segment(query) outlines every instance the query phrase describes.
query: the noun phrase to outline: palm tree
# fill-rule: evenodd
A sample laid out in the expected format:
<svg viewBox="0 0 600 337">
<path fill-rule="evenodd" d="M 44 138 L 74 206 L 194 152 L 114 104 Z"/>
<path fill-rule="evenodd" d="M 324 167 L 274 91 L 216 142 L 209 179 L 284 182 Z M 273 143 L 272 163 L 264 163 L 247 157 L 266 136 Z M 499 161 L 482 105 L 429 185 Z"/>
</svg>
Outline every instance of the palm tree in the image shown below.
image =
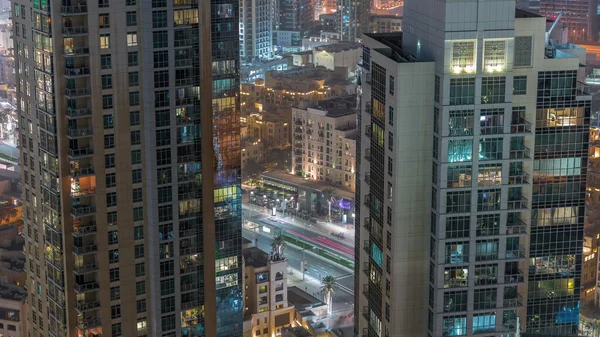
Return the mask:
<svg viewBox="0 0 600 337">
<path fill-rule="evenodd" d="M 328 310 L 328 315 L 331 315 L 332 311 L 332 299 L 333 295 L 335 292 L 337 287 L 335 278 L 332 276 L 326 276 L 322 279 L 321 284 L 322 284 L 321 288 L 321 291 L 324 297 Z"/>
<path fill-rule="evenodd" d="M 6 221 L 10 220 L 12 218 L 17 216 L 18 214 L 16 207 L 15 207 L 9 203 L 5 203 L 4 205 L 0 206 L 0 219 Z"/>
<path fill-rule="evenodd" d="M 328 204 L 328 215 L 330 219 L 331 217 L 331 206 L 334 201 L 335 201 L 334 197 L 335 195 L 335 191 L 331 188 L 326 188 L 322 190 L 322 194 L 324 199 L 327 200 Z"/>
<path fill-rule="evenodd" d="M 271 241 L 272 253 L 273 258 L 275 261 L 282 260 L 286 257 L 284 257 L 285 242 L 284 238 L 282 234 L 279 234 L 273 237 L 272 243 Z"/>
</svg>

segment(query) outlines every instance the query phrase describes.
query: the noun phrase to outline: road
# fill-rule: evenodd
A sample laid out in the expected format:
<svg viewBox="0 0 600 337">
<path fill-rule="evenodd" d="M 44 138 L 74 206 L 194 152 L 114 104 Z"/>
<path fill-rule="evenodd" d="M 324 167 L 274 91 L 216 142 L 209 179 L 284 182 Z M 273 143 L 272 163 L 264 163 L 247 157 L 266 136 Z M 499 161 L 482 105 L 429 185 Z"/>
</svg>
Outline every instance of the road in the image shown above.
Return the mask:
<svg viewBox="0 0 600 337">
<path fill-rule="evenodd" d="M 352 271 L 337 264 L 309 252 L 305 252 L 301 249 L 287 244 L 285 252 L 289 267 L 295 270 L 298 281 L 296 285 L 300 287 L 305 286 L 305 291 L 311 294 L 315 294 L 315 297 L 322 298 L 320 295 L 319 280 L 328 275 L 335 277 L 338 285 L 338 288 L 334 296 L 334 311 L 347 311 L 352 310 L 354 301 L 354 278 Z M 271 252 L 271 244 L 272 238 L 268 233 L 252 231 L 244 228 L 243 232 L 243 236 L 253 242 L 258 238 L 258 248 L 267 252 Z M 307 265 L 307 272 L 305 276 L 305 282 L 301 282 L 301 264 L 304 255 L 306 259 Z"/>
<path fill-rule="evenodd" d="M 283 230 L 289 235 L 297 237 L 331 251 L 350 260 L 354 260 L 354 232 L 337 225 L 321 223 L 313 224 L 312 225 L 289 216 L 283 217 L 280 215 L 273 217 L 262 212 L 262 209 L 255 206 L 243 205 L 243 212 L 244 220 L 252 222 L 261 225 L 266 225 L 272 228 L 277 228 Z M 336 237 L 331 234 L 332 232 L 345 234 L 343 238 Z"/>
</svg>

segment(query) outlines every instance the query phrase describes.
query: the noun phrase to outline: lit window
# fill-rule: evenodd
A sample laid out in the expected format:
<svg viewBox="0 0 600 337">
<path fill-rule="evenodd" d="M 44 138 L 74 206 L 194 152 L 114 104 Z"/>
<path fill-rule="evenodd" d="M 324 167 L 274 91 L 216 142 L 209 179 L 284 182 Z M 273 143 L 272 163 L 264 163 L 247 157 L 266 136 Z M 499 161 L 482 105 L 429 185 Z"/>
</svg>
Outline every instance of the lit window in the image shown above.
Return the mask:
<svg viewBox="0 0 600 337">
<path fill-rule="evenodd" d="M 496 72 L 501 72 L 505 70 L 506 60 L 506 42 L 503 40 L 497 40 L 493 41 L 484 41 L 484 71 L 489 73 Z"/>
<path fill-rule="evenodd" d="M 130 47 L 137 46 L 137 33 L 135 32 L 128 32 L 127 35 L 127 46 Z"/>
<path fill-rule="evenodd" d="M 463 72 L 472 73 L 475 71 L 475 41 L 463 41 L 461 42 L 454 42 L 452 45 L 452 61 L 451 63 L 453 73 L 459 73 Z"/>
<path fill-rule="evenodd" d="M 100 37 L 100 48 L 102 49 L 106 49 L 110 48 L 110 34 L 101 34 Z"/>
</svg>

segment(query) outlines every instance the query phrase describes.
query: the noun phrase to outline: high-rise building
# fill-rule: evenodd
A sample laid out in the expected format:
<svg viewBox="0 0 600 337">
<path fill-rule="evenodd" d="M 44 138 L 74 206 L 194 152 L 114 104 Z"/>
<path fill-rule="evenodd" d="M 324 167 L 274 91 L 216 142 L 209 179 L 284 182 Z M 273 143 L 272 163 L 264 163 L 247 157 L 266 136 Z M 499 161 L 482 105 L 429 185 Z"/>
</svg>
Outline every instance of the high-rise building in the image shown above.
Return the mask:
<svg viewBox="0 0 600 337">
<path fill-rule="evenodd" d="M 369 31 L 369 22 L 371 6 L 371 0 L 336 0 L 337 4 L 336 19 L 337 29 L 341 37 L 341 41 L 349 41 L 354 42 L 361 38 L 362 34 Z"/>
<path fill-rule="evenodd" d="M 311 0 L 274 0 L 278 3 L 276 6 L 278 10 L 273 37 L 274 45 L 286 50 L 289 48 L 301 49 L 302 45 L 302 38 L 308 35 L 309 29 L 313 27 L 313 4 Z"/>
<path fill-rule="evenodd" d="M 591 96 L 577 83 L 578 57 L 548 47 L 545 40 L 546 18 L 515 9 L 514 1 L 457 1 L 447 1 L 441 8 L 437 1 L 405 2 L 404 33 L 365 34 L 360 93 L 359 135 L 357 139 L 357 210 L 356 249 L 356 334 L 363 336 L 515 336 L 519 328 L 526 335 L 568 335 L 577 334 L 583 241 L 583 225 Z M 370 128 L 370 138 L 364 135 Z"/>
<path fill-rule="evenodd" d="M 537 6 L 540 14 L 545 16 L 550 20 L 554 20 L 562 13 L 560 20 L 560 27 L 564 26 L 568 31 L 568 37 L 570 41 L 576 42 L 595 41 L 599 39 L 598 30 L 595 23 L 597 16 L 597 2 L 594 0 L 541 0 L 538 2 L 529 2 L 529 5 Z"/>
<path fill-rule="evenodd" d="M 21 135 L 21 157 L 29 299 L 31 309 L 27 318 L 28 336 L 240 336 L 242 328 L 240 144 L 239 133 L 239 2 L 235 0 L 158 0 L 94 1 L 76 0 L 31 2 L 14 0 L 12 18 L 20 34 L 14 36 Z"/>
<path fill-rule="evenodd" d="M 244 0 L 240 2 L 240 57 L 243 62 L 250 63 L 257 60 L 267 60 L 273 58 L 273 15 L 272 10 L 273 0 Z"/>
</svg>

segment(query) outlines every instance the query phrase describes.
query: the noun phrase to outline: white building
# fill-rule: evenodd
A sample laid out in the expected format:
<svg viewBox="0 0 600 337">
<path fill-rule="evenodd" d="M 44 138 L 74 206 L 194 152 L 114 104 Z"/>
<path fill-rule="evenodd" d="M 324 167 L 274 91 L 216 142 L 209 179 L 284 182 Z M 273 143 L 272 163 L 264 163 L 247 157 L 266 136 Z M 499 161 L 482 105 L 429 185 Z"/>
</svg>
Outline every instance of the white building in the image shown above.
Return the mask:
<svg viewBox="0 0 600 337">
<path fill-rule="evenodd" d="M 268 60 L 273 58 L 273 37 L 272 28 L 273 26 L 272 13 L 273 0 L 240 0 L 240 22 L 239 26 L 240 48 L 240 58 L 243 62 L 250 63 L 256 60 Z"/>
<path fill-rule="evenodd" d="M 356 308 L 357 332 L 363 336 L 478 336 L 513 337 L 518 331 L 560 336 L 577 334 L 580 289 L 588 139 L 591 96 L 577 83 L 578 57 L 545 46 L 545 18 L 515 9 L 514 1 L 425 1 L 405 2 L 404 33 L 363 35 L 364 49 L 361 74 L 357 169 L 357 218 L 356 239 L 365 249 L 356 249 L 357 281 Z"/>
<path fill-rule="evenodd" d="M 351 76 L 355 73 L 359 59 L 362 54 L 362 45 L 358 43 L 346 42 L 340 42 L 340 43 L 318 46 L 313 49 L 313 62 L 315 66 L 323 66 L 333 71 L 337 67 L 344 67 L 348 69 L 348 75 Z"/>
<path fill-rule="evenodd" d="M 303 176 L 313 180 L 323 181 L 350 191 L 355 191 L 355 155 L 356 151 L 355 139 L 357 131 L 356 126 L 356 97 L 352 95 L 321 101 L 314 105 L 301 106 L 292 109 L 292 114 L 294 130 L 293 139 L 292 170 L 297 173 L 303 172 Z"/>
</svg>

